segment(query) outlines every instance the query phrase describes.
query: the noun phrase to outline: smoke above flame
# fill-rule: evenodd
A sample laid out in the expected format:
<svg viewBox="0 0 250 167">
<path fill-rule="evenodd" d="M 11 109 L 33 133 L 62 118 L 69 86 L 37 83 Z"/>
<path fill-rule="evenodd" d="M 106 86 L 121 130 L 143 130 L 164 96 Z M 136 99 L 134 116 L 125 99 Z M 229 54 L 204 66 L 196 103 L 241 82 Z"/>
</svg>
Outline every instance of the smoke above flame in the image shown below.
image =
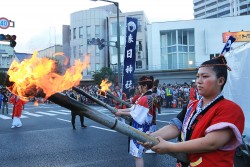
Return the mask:
<svg viewBox="0 0 250 167">
<path fill-rule="evenodd" d="M 9 81 L 13 83 L 8 89 L 13 93 L 19 96 L 24 97 L 35 97 L 41 90 L 45 94 L 45 98 L 47 98 L 54 94 L 71 88 L 75 86 L 79 85 L 80 81 L 82 78 L 82 71 L 88 67 L 90 56 L 85 56 L 84 62 L 79 61 L 81 60 L 76 60 L 74 65 L 64 70 L 64 72 L 62 75 L 62 71 L 58 70 L 59 65 L 57 61 L 49 58 L 44 58 L 46 57 L 41 58 L 37 57 L 38 52 L 35 52 L 30 59 L 26 59 L 21 62 L 20 63 L 14 60 L 11 65 L 8 71 Z M 62 54 L 57 54 L 60 55 Z"/>
</svg>

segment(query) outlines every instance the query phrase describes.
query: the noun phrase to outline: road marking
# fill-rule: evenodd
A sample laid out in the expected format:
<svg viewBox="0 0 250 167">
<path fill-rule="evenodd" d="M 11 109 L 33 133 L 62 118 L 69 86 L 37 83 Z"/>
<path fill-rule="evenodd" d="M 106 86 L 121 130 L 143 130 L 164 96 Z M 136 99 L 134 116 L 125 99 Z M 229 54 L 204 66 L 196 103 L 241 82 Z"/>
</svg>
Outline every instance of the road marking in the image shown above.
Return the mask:
<svg viewBox="0 0 250 167">
<path fill-rule="evenodd" d="M 160 115 L 158 116 L 165 115 L 176 115 L 176 113 L 162 113 L 157 115 Z"/>
<path fill-rule="evenodd" d="M 28 112 L 26 111 L 24 111 L 23 114 L 32 116 L 37 117 L 41 117 L 42 115 L 37 114 Z"/>
<path fill-rule="evenodd" d="M 55 111 L 49 110 L 51 111 L 46 111 L 48 112 L 56 114 L 68 115 L 70 113 L 61 112 Z"/>
<path fill-rule="evenodd" d="M 158 122 L 171 123 L 168 121 L 157 120 L 155 120 Z"/>
<path fill-rule="evenodd" d="M 107 111 L 107 109 L 96 109 L 99 111 Z"/>
<path fill-rule="evenodd" d="M 35 112 L 37 113 L 51 116 L 55 116 L 57 114 L 54 114 L 46 112 L 42 112 L 38 111 L 39 112 Z"/>
<path fill-rule="evenodd" d="M 71 122 L 71 121 L 59 118 L 56 119 L 67 122 Z"/>
<path fill-rule="evenodd" d="M 11 119 L 13 118 L 3 115 L 0 114 L 0 118 L 5 119 Z"/>
<path fill-rule="evenodd" d="M 117 132 L 114 130 L 108 129 L 95 126 L 89 126 L 97 129 L 99 129 L 104 130 L 112 132 Z"/>
<path fill-rule="evenodd" d="M 72 111 L 68 110 L 57 110 L 60 111 L 70 113 Z"/>
</svg>

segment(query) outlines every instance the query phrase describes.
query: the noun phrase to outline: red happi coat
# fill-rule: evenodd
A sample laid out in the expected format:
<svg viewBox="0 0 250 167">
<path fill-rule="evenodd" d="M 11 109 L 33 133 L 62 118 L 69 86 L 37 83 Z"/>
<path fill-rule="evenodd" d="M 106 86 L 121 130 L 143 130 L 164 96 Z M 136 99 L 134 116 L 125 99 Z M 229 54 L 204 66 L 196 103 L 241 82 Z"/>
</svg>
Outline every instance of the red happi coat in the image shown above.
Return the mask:
<svg viewBox="0 0 250 167">
<path fill-rule="evenodd" d="M 15 95 L 11 96 L 10 100 L 8 101 L 14 105 L 13 107 L 12 118 L 15 117 L 19 117 L 17 118 L 21 117 L 22 110 L 25 103 L 26 104 L 27 102 L 23 100 L 22 101 L 19 97 L 16 101 L 16 96 Z"/>
<path fill-rule="evenodd" d="M 198 99 L 197 96 L 196 92 L 197 90 L 193 87 L 191 87 L 190 90 L 190 101 L 194 101 Z"/>
<path fill-rule="evenodd" d="M 126 105 L 123 105 L 118 102 L 117 103 L 114 99 L 113 101 L 115 104 L 115 108 L 119 109 L 123 109 L 127 108 Z M 121 92 L 122 96 L 122 100 L 125 101 L 127 100 L 127 98 L 126 94 Z M 114 96 L 115 96 L 119 98 L 119 97 L 116 91 L 113 92 Z"/>
<path fill-rule="evenodd" d="M 235 136 L 231 141 L 221 148 L 217 150 L 211 152 L 201 153 L 193 153 L 188 154 L 188 159 L 189 157 L 191 167 L 234 167 L 234 156 L 236 147 L 241 143 L 242 139 L 242 135 L 244 127 L 244 123 L 245 119 L 242 109 L 238 105 L 231 101 L 226 99 L 223 99 L 213 105 L 204 115 L 197 115 L 198 122 L 196 124 L 191 126 L 195 128 L 193 128 L 190 140 L 199 138 L 203 137 L 208 133 L 217 130 L 225 128 L 231 128 Z M 192 114 L 195 110 L 197 106 L 199 101 L 198 100 L 189 104 L 186 116 L 192 116 Z M 182 134 L 182 140 L 183 138 L 183 132 Z M 186 122 L 189 123 L 190 120 Z"/>
</svg>

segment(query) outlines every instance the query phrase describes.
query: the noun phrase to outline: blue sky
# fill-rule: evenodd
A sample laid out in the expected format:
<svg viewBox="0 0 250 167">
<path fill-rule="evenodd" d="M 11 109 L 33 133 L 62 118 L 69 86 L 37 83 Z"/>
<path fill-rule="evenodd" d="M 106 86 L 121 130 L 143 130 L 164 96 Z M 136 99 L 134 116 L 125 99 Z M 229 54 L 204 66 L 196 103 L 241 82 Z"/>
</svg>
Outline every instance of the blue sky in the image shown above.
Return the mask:
<svg viewBox="0 0 250 167">
<path fill-rule="evenodd" d="M 18 52 L 26 52 L 31 53 L 36 50 L 44 49 L 55 44 L 62 44 L 61 33 L 63 23 L 64 24 L 69 24 L 70 20 L 70 14 L 77 11 L 110 4 L 106 2 L 95 2 L 88 0 L 62 0 L 58 1 L 54 0 L 5 0 L 1 2 L 0 17 L 4 17 L 15 22 L 15 28 L 0 29 L 0 33 L 13 35 L 17 35 L 17 45 L 14 49 Z M 181 20 L 193 19 L 193 0 L 123 0 L 113 0 L 119 2 L 120 10 L 123 12 L 142 11 L 143 10 L 147 16 L 150 22 Z"/>
</svg>

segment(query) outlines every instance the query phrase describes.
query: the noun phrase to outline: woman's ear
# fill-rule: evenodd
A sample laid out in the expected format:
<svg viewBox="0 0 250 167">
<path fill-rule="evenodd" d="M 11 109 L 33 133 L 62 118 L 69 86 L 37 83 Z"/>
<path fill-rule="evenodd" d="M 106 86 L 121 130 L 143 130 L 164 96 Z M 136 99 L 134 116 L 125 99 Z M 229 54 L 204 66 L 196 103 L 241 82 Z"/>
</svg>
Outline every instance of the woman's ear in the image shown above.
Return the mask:
<svg viewBox="0 0 250 167">
<path fill-rule="evenodd" d="M 219 85 L 223 85 L 225 82 L 225 78 L 224 77 L 220 77 L 218 80 Z"/>
</svg>

